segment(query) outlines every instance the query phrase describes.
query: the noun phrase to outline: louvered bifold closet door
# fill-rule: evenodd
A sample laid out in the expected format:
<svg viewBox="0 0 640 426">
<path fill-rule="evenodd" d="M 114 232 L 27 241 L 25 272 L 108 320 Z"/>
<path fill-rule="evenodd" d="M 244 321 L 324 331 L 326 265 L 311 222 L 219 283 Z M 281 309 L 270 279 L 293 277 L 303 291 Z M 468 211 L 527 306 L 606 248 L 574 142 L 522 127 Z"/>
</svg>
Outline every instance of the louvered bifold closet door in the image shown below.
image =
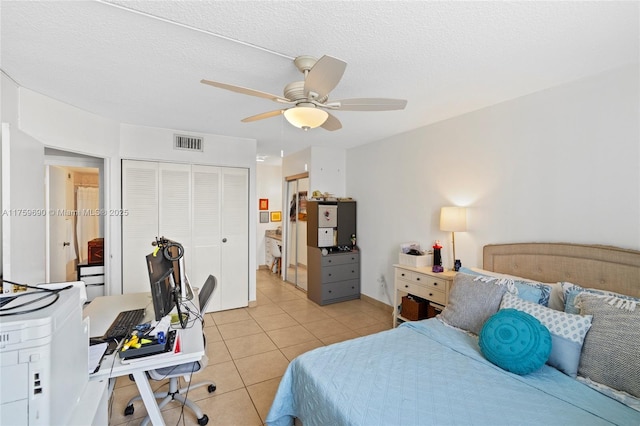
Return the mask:
<svg viewBox="0 0 640 426">
<path fill-rule="evenodd" d="M 186 273 L 190 276 L 189 272 L 193 263 L 193 256 L 191 232 L 192 189 L 191 184 L 191 164 L 159 163 L 159 208 L 158 212 L 159 224 L 157 235 L 180 243 L 184 249 L 184 262 Z"/>
<path fill-rule="evenodd" d="M 185 249 L 184 258 L 185 269 L 192 286 L 201 287 L 211 273 L 217 278 L 218 285 L 208 311 L 217 311 L 248 306 L 249 270 L 248 169 L 124 160 L 123 165 L 123 209 L 129 210 L 129 215 L 123 217 L 123 289 L 125 293 L 149 291 L 149 281 L 144 257 L 153 251 L 151 243 L 156 236 L 162 236 L 181 243 Z"/>
<path fill-rule="evenodd" d="M 127 214 L 123 216 L 122 225 L 122 277 L 123 293 L 149 292 L 150 288 L 145 256 L 153 251 L 151 244 L 158 232 L 159 221 L 158 212 L 159 201 L 158 182 L 158 163 L 128 160 L 122 160 L 122 205 Z"/>
<path fill-rule="evenodd" d="M 219 167 L 192 165 L 192 172 L 193 204 L 192 215 L 193 267 L 189 276 L 192 285 L 201 288 L 209 275 L 214 275 L 218 280 L 218 286 L 208 307 L 208 312 L 221 310 L 221 293 L 220 288 L 223 284 L 221 277 L 221 213 L 221 176 Z"/>
</svg>

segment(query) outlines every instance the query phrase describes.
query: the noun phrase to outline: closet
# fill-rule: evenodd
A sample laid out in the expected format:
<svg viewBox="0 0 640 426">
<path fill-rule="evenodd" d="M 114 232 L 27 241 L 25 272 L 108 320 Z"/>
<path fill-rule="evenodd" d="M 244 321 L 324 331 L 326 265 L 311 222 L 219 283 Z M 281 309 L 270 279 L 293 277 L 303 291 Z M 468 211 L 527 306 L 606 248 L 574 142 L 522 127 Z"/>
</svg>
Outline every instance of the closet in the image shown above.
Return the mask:
<svg viewBox="0 0 640 426">
<path fill-rule="evenodd" d="M 149 282 L 144 257 L 153 251 L 152 241 L 159 235 L 181 243 L 185 249 L 184 260 L 186 272 L 192 286 L 199 287 L 204 283 L 209 274 L 216 276 L 218 284 L 208 311 L 216 311 L 248 306 L 249 275 L 248 240 L 248 198 L 249 186 L 248 169 L 132 160 L 122 160 L 122 206 L 123 210 L 122 243 L 123 293 L 149 291 Z"/>
</svg>

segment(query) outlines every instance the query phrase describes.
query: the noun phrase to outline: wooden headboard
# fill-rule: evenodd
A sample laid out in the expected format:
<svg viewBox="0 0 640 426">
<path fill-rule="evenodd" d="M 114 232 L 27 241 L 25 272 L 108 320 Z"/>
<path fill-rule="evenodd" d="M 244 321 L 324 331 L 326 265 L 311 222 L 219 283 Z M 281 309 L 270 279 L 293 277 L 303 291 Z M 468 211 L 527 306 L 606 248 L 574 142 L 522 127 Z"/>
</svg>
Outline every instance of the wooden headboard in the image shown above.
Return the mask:
<svg viewBox="0 0 640 426">
<path fill-rule="evenodd" d="M 483 250 L 483 268 L 491 271 L 519 276 L 547 283 L 566 281 L 588 288 L 595 288 L 612 291 L 640 298 L 640 251 L 624 249 L 608 246 L 561 243 L 517 243 L 515 244 L 497 244 L 485 246 Z"/>
</svg>

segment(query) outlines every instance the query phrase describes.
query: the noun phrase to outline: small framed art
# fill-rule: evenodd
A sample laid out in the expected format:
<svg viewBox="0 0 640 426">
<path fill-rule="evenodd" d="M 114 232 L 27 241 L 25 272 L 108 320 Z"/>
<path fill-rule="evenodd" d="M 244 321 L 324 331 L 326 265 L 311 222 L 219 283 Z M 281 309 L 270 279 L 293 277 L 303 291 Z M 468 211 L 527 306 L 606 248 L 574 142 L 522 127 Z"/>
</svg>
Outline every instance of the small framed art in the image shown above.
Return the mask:
<svg viewBox="0 0 640 426">
<path fill-rule="evenodd" d="M 268 210 L 268 199 L 259 199 L 259 210 Z"/>
<path fill-rule="evenodd" d="M 260 212 L 260 223 L 268 223 L 269 221 L 269 212 Z"/>
<path fill-rule="evenodd" d="M 281 220 L 281 211 L 272 211 L 270 214 L 271 223 L 272 222 L 280 222 Z"/>
</svg>

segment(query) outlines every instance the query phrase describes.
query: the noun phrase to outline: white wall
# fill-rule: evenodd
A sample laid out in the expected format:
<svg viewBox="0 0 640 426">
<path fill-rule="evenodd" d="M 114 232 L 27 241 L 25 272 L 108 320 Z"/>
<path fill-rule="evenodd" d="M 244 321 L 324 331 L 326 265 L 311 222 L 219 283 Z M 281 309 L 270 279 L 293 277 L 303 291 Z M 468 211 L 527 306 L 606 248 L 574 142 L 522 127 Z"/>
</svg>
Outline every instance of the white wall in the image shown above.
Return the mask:
<svg viewBox="0 0 640 426">
<path fill-rule="evenodd" d="M 451 267 L 450 234 L 439 230 L 439 210 L 444 205 L 469 205 L 468 232 L 456 234 L 456 254 L 465 266 L 481 266 L 482 246 L 491 243 L 542 241 L 605 244 L 640 250 L 640 135 L 638 65 L 636 64 L 513 100 L 347 151 L 347 193 L 358 201 L 358 244 L 362 251 L 362 293 L 389 304 L 393 280 L 393 263 L 397 263 L 398 244 L 415 239 L 428 248 L 437 238 L 444 243 L 443 260 L 446 267 Z M 386 292 L 379 281 L 382 275 L 387 285 Z"/>
<path fill-rule="evenodd" d="M 177 151 L 172 150 L 172 138 L 174 132 L 182 134 L 186 132 L 121 124 L 60 102 L 27 89 L 22 88 L 4 91 L 5 87 L 12 88 L 12 82 L 2 74 L 2 110 L 9 112 L 1 118 L 40 143 L 43 156 L 45 147 L 102 158 L 105 163 L 105 186 L 109 189 L 105 197 L 105 210 L 121 208 L 121 158 L 160 160 L 248 168 L 250 175 L 250 213 L 257 210 L 255 191 L 255 167 L 256 141 L 252 140 L 214 135 L 204 135 L 204 153 L 196 153 Z M 121 293 L 121 217 L 107 217 L 105 221 L 105 244 L 108 294 L 117 294 Z M 256 228 L 254 220 L 249 222 L 249 283 L 249 300 L 255 300 L 255 240 Z M 30 254 L 34 264 L 40 265 L 43 277 L 45 264 L 44 253 L 37 252 Z M 34 182 L 20 188 L 26 192 L 39 190 Z M 34 234 L 44 242 L 43 231 L 37 230 Z M 26 255 L 27 246 L 23 252 L 11 253 L 13 257 Z M 35 165 L 44 170 L 43 160 L 38 160 Z M 22 161 L 30 160 L 25 157 Z"/>
<path fill-rule="evenodd" d="M 268 165 L 258 163 L 256 170 L 256 199 L 264 198 L 268 199 L 270 209 L 266 212 L 277 211 L 283 211 L 282 215 L 283 219 L 287 217 L 287 212 L 282 210 L 282 185 L 283 179 L 282 170 L 282 166 Z M 256 251 L 257 267 L 266 264 L 265 257 L 265 230 L 274 230 L 285 223 L 284 221 L 278 222 L 259 223 L 259 216 L 260 212 L 258 212 L 255 218 L 257 226 L 256 239 Z"/>
<path fill-rule="evenodd" d="M 309 181 L 310 192 L 318 190 L 323 193 L 327 192 L 337 197 L 342 197 L 349 196 L 346 192 L 346 151 L 342 149 L 323 147 L 311 147 L 311 163 L 309 173 Z"/>
</svg>

